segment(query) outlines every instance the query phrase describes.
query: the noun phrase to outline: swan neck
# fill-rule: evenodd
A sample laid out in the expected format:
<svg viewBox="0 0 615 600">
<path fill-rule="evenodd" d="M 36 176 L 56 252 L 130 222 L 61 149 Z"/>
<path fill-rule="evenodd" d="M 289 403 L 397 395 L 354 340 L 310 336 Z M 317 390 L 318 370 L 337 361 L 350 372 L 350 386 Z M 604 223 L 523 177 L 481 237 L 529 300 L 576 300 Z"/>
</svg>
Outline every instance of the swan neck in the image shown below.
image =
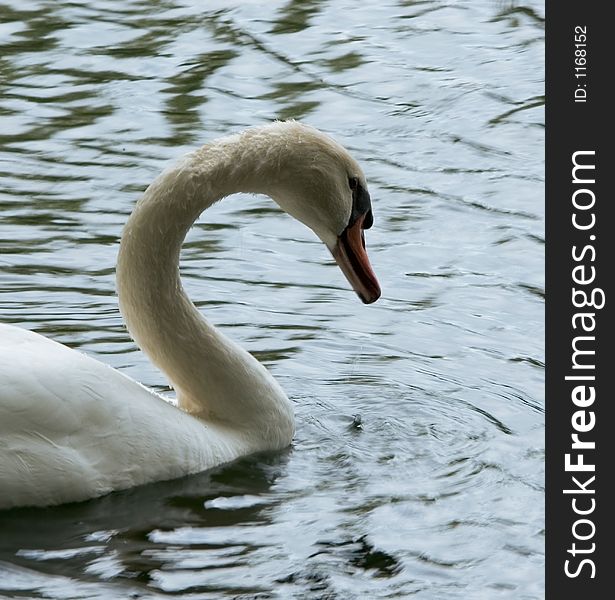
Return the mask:
<svg viewBox="0 0 615 600">
<path fill-rule="evenodd" d="M 164 372 L 176 390 L 180 407 L 205 419 L 269 431 L 273 448 L 287 445 L 292 434 L 292 413 L 288 399 L 273 378 L 257 360 L 222 334 L 202 316 L 189 299 L 182 286 L 179 271 L 180 250 L 188 230 L 201 213 L 218 200 L 235 192 L 263 191 L 253 184 L 259 161 L 236 139 L 228 138 L 216 144 L 201 148 L 161 175 L 151 184 L 137 204 L 125 227 L 121 241 L 117 269 L 117 283 L 120 308 L 132 337 L 157 367 Z M 270 431 L 272 422 L 278 422 L 274 432 Z"/>
</svg>

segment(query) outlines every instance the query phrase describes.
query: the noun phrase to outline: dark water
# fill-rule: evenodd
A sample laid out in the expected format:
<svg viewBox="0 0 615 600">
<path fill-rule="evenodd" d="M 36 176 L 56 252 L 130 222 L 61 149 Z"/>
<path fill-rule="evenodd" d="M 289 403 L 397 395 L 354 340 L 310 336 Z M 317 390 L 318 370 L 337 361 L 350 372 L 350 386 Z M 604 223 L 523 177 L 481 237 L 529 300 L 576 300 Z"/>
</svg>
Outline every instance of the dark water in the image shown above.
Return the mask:
<svg viewBox="0 0 615 600">
<path fill-rule="evenodd" d="M 121 322 L 114 290 L 114 267 L 121 227 L 141 191 L 172 158 L 219 135 L 278 118 L 298 118 L 323 129 L 344 143 L 365 167 L 377 222 L 367 235 L 371 258 L 385 294 L 375 306 L 361 306 L 315 236 L 261 198 L 242 196 L 215 206 L 191 232 L 183 256 L 183 275 L 192 297 L 213 322 L 267 364 L 295 403 L 298 427 L 293 447 L 282 454 L 253 457 L 209 473 L 128 491 L 78 505 L 0 512 L 0 596 L 36 598 L 197 598 L 364 599 L 381 598 L 458 599 L 542 599 L 544 550 L 543 97 L 544 6 L 542 2 L 330 1 L 253 2 L 8 0 L 0 3 L 0 319 L 41 333 L 86 352 L 162 391 L 167 383 L 132 344 Z"/>
</svg>

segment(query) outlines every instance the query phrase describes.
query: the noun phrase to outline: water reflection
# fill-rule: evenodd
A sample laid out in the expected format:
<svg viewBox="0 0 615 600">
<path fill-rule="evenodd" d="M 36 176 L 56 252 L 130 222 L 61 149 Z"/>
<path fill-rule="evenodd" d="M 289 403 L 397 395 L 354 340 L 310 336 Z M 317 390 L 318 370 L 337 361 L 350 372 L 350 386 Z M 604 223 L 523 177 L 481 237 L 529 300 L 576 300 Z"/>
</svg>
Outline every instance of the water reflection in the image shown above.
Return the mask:
<svg viewBox="0 0 615 600">
<path fill-rule="evenodd" d="M 225 66 L 238 55 L 235 51 L 224 50 L 218 50 L 197 56 L 194 63 L 187 65 L 182 65 L 183 69 L 180 73 L 169 78 L 169 87 L 161 90 L 165 93 L 169 94 L 168 107 L 165 114 L 169 120 L 175 127 L 174 138 L 180 143 L 198 143 L 198 133 L 201 129 L 200 110 L 207 101 L 207 96 L 202 91 L 207 88 L 207 79 Z"/>
<path fill-rule="evenodd" d="M 320 243 L 266 199 L 240 195 L 215 205 L 190 232 L 182 256 L 183 283 L 201 311 L 268 366 L 295 403 L 298 428 L 292 451 L 252 458 L 210 473 L 115 494 L 87 503 L 43 510 L 17 510 L 0 513 L 0 594 L 45 598 L 339 598 L 542 598 L 544 413 L 543 262 L 544 8 L 540 2 L 489 2 L 458 5 L 398 0 L 383 3 L 315 2 L 211 2 L 136 0 L 128 2 L 4 2 L 0 15 L 0 318 L 90 353 L 140 381 L 172 396 L 164 377 L 139 352 L 123 327 L 115 295 L 114 268 L 120 231 L 137 197 L 171 159 L 214 137 L 278 117 L 303 119 L 331 133 L 351 150 L 365 169 L 374 206 L 375 227 L 366 234 L 370 256 L 386 293 L 375 306 L 362 307 Z"/>
<path fill-rule="evenodd" d="M 260 99 L 276 101 L 278 107 L 281 103 L 283 107 L 278 109 L 276 113 L 277 118 L 282 119 L 294 118 L 303 119 L 311 112 L 319 106 L 319 102 L 303 100 L 301 99 L 308 97 L 311 91 L 319 89 L 321 87 L 318 83 L 311 81 L 299 80 L 295 82 L 282 81 L 275 84 L 275 89 L 261 97 Z"/>
<path fill-rule="evenodd" d="M 253 552 L 262 551 L 263 543 L 248 544 L 240 532 L 254 526 L 263 527 L 272 521 L 272 512 L 279 502 L 271 491 L 277 479 L 284 474 L 288 458 L 288 452 L 272 456 L 260 455 L 211 472 L 169 482 L 163 482 L 109 495 L 94 501 L 44 509 L 14 509 L 0 513 L 0 528 L 3 534 L 0 544 L 0 556 L 8 552 L 15 555 L 17 565 L 29 566 L 34 560 L 45 574 L 80 578 L 82 573 L 94 573 L 105 579 L 120 577 L 130 582 L 168 589 L 172 580 L 177 591 L 206 592 L 215 590 L 217 586 L 207 583 L 207 568 L 223 569 L 221 562 L 229 561 L 228 568 L 242 566 Z M 197 586 L 192 579 L 199 571 L 204 582 Z M 53 549 L 47 550 L 50 540 L 62 540 Z M 23 533 L 26 528 L 30 532 L 25 546 Z M 164 529 L 159 528 L 164 515 Z M 237 593 L 244 591 L 237 585 Z"/>
</svg>

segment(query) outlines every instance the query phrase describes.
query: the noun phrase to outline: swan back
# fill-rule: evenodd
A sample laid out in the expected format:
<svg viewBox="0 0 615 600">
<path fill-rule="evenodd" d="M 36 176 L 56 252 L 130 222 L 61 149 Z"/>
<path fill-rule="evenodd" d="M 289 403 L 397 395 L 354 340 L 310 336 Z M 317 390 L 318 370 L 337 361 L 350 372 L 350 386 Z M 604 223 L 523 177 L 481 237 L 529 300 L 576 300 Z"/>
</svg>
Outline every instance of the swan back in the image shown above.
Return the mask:
<svg viewBox="0 0 615 600">
<path fill-rule="evenodd" d="M 169 479 L 200 471 L 260 449 L 255 440 L 234 428 L 205 423 L 181 411 L 160 396 L 116 370 L 84 354 L 30 331 L 0 324 L 0 447 L 0 509 L 25 505 L 46 505 L 85 499 L 152 481 Z"/>
</svg>

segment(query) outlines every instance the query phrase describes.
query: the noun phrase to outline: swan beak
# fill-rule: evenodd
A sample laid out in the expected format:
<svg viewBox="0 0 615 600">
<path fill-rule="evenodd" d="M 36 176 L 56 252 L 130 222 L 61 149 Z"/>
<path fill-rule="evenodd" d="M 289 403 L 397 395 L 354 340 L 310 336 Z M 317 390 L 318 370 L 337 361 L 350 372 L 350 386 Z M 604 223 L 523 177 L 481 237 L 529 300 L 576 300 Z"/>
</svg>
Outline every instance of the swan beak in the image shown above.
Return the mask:
<svg viewBox="0 0 615 600">
<path fill-rule="evenodd" d="M 363 303 L 368 304 L 375 302 L 381 296 L 381 289 L 366 253 L 363 226 L 366 214 L 360 216 L 342 232 L 331 252 L 336 262 Z"/>
</svg>

